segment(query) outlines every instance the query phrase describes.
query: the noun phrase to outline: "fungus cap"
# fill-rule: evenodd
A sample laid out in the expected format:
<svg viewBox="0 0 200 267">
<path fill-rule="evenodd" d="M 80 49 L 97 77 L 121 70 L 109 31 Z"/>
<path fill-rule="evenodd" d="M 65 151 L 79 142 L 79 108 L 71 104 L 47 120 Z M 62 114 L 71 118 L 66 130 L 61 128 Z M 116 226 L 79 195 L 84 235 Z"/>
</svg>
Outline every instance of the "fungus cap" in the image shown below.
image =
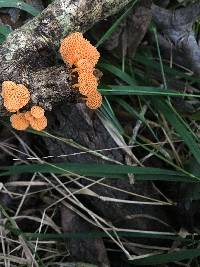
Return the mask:
<svg viewBox="0 0 200 267">
<path fill-rule="evenodd" d="M 97 91 L 96 90 L 95 94 L 88 95 L 87 101 L 86 102 L 86 106 L 91 109 L 96 109 L 100 107 L 102 103 L 102 98 L 101 94 Z"/>
<path fill-rule="evenodd" d="M 87 59 L 94 67 L 99 59 L 100 55 L 96 48 L 89 41 L 84 38 L 82 34 L 78 32 L 74 32 L 63 39 L 61 43 L 60 49 L 60 53 L 62 57 L 64 62 L 70 64 L 71 66 L 75 64 L 75 66 L 77 62 L 82 59 Z"/>
<path fill-rule="evenodd" d="M 30 124 L 33 129 L 39 131 L 41 131 L 45 129 L 47 125 L 47 119 L 44 115 L 43 117 L 39 118 L 38 119 L 33 117 L 33 120 L 30 120 Z"/>
<path fill-rule="evenodd" d="M 31 114 L 33 117 L 38 119 L 43 117 L 44 115 L 44 109 L 42 107 L 38 106 L 33 106 L 31 109 Z"/>
<path fill-rule="evenodd" d="M 22 84 L 17 84 L 11 81 L 4 81 L 2 84 L 2 95 L 4 102 L 5 103 L 3 103 L 6 109 L 11 112 L 15 112 L 22 108 L 23 107 L 29 102 L 30 98 L 30 94 L 28 89 Z"/>
<path fill-rule="evenodd" d="M 10 117 L 10 121 L 13 128 L 17 130 L 26 130 L 29 126 L 29 121 L 25 118 L 25 114 L 23 113 L 16 113 L 18 114 L 14 114 Z"/>
</svg>

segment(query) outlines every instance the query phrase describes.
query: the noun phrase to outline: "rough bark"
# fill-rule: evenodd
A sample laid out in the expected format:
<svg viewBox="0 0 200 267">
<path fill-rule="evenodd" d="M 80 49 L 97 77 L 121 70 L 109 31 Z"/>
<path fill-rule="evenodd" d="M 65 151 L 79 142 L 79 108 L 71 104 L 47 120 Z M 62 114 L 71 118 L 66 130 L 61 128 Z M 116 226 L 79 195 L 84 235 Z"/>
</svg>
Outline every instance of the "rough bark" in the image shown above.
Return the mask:
<svg viewBox="0 0 200 267">
<path fill-rule="evenodd" d="M 152 13 L 153 19 L 159 29 L 162 33 L 166 39 L 170 40 L 169 47 L 169 53 L 171 53 L 172 49 L 178 51 L 178 58 L 181 53 L 182 60 L 182 64 L 187 66 L 192 70 L 199 76 L 200 74 L 200 48 L 196 40 L 195 35 L 192 29 L 193 24 L 198 17 L 199 19 L 200 13 L 200 1 L 199 1 L 186 7 L 175 10 L 175 11 L 171 10 L 167 10 L 156 5 L 152 5 Z M 164 47 L 166 50 L 166 42 Z"/>
</svg>

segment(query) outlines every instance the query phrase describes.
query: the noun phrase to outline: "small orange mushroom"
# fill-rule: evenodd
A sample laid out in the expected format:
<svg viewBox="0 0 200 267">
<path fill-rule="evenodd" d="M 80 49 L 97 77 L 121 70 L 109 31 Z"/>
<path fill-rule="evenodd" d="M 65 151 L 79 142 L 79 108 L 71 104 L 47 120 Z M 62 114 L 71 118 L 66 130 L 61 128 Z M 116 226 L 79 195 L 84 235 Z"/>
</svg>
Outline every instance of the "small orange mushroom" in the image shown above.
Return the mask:
<svg viewBox="0 0 200 267">
<path fill-rule="evenodd" d="M 44 115 L 44 109 L 42 107 L 38 106 L 34 106 L 31 108 L 31 112 L 30 110 L 32 117 L 33 115 L 33 117 L 38 119 L 43 117 Z"/>
<path fill-rule="evenodd" d="M 87 59 L 93 66 L 94 67 L 99 59 L 100 55 L 96 48 L 87 40 L 85 39 L 81 33 L 77 32 L 76 32 L 69 35 L 62 40 L 60 48 L 60 53 L 62 57 L 64 62 L 70 64 L 71 66 L 76 64 L 79 60 L 83 59 Z"/>
<path fill-rule="evenodd" d="M 102 98 L 101 94 L 97 91 L 93 94 L 88 95 L 86 103 L 87 104 L 85 105 L 91 109 L 96 109 L 100 107 L 102 103 Z"/>
<path fill-rule="evenodd" d="M 25 118 L 25 114 L 23 113 L 16 113 L 18 114 L 14 114 L 10 117 L 10 121 L 13 128 L 17 130 L 26 130 L 29 126 L 29 121 Z"/>
<path fill-rule="evenodd" d="M 22 108 L 23 107 L 29 102 L 30 98 L 30 94 L 28 89 L 22 84 L 17 84 L 11 81 L 4 81 L 2 84 L 2 95 L 4 102 L 5 103 L 3 103 L 6 109 L 11 112 L 15 112 Z"/>
<path fill-rule="evenodd" d="M 46 116 L 44 116 L 40 118 L 36 118 L 32 117 L 34 118 L 30 120 L 30 124 L 33 129 L 39 131 L 41 131 L 45 129 L 47 125 L 47 120 Z"/>
</svg>

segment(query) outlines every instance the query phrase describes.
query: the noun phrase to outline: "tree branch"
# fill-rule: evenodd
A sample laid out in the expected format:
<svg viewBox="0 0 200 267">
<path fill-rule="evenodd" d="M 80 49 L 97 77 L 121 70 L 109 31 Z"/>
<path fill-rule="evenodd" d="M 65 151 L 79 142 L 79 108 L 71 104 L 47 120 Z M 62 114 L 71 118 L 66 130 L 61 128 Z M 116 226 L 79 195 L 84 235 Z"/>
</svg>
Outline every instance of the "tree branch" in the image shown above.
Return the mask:
<svg viewBox="0 0 200 267">
<path fill-rule="evenodd" d="M 193 23 L 199 18 L 200 14 L 200 2 L 198 1 L 188 6 L 183 8 L 177 9 L 175 11 L 171 10 L 167 10 L 158 6 L 154 4 L 152 4 L 152 11 L 154 19 L 155 22 L 163 28 L 165 27 L 169 28 L 170 27 L 168 26 L 175 27 L 188 24 Z"/>
<path fill-rule="evenodd" d="M 50 98 L 45 96 L 38 87 L 34 86 L 37 84 L 31 82 L 32 80 L 27 79 L 27 73 L 33 72 L 37 75 L 39 75 L 35 72 L 46 68 L 46 75 L 48 72 L 48 68 L 57 65 L 58 61 L 58 48 L 62 38 L 71 32 L 78 31 L 83 33 L 90 28 L 97 22 L 104 19 L 117 12 L 128 4 L 132 0 L 84 0 L 56 0 L 41 13 L 41 15 L 33 19 L 20 28 L 16 30 L 8 36 L 7 40 L 2 45 L 0 51 L 0 82 L 7 80 L 24 83 L 28 85 L 32 94 L 32 100 L 39 99 L 38 95 L 45 98 L 40 101 L 45 102 L 46 107 L 50 107 L 54 101 L 63 100 L 69 101 L 68 100 L 74 97 L 74 90 L 71 90 L 71 84 L 70 79 L 66 78 L 64 88 L 68 88 L 68 93 L 60 95 L 59 99 L 54 97 Z M 54 87 L 48 86 L 48 95 L 59 95 L 60 91 L 59 86 Z M 54 77 L 59 85 L 60 74 L 58 77 Z M 0 105 L 0 110 L 2 110 L 2 99 Z M 70 90 L 73 93 L 71 98 Z"/>
<path fill-rule="evenodd" d="M 200 15 L 200 1 L 199 1 L 185 8 L 178 9 L 174 11 L 167 10 L 159 7 L 155 5 L 152 5 L 152 14 L 154 22 L 156 23 L 158 27 L 167 38 L 169 38 L 174 45 L 174 47 L 177 51 L 182 53 L 184 63 L 189 64 L 189 67 L 198 75 L 200 75 L 200 48 L 197 43 L 194 33 L 192 30 L 192 26 L 194 22 Z"/>
</svg>

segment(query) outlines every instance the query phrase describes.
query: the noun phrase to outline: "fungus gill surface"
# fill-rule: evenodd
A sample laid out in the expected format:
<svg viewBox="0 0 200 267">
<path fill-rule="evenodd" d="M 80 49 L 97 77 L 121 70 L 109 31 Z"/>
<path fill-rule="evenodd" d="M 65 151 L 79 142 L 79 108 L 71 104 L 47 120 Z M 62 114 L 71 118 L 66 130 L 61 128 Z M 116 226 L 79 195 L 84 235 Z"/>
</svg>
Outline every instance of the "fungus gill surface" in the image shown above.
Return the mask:
<svg viewBox="0 0 200 267">
<path fill-rule="evenodd" d="M 15 112 L 22 108 L 23 107 L 28 103 L 30 99 L 30 95 L 29 91 L 25 86 L 21 84 L 17 84 L 11 81 L 4 81 L 2 84 L 2 94 L 4 107 L 9 111 L 11 112 Z"/>
</svg>

